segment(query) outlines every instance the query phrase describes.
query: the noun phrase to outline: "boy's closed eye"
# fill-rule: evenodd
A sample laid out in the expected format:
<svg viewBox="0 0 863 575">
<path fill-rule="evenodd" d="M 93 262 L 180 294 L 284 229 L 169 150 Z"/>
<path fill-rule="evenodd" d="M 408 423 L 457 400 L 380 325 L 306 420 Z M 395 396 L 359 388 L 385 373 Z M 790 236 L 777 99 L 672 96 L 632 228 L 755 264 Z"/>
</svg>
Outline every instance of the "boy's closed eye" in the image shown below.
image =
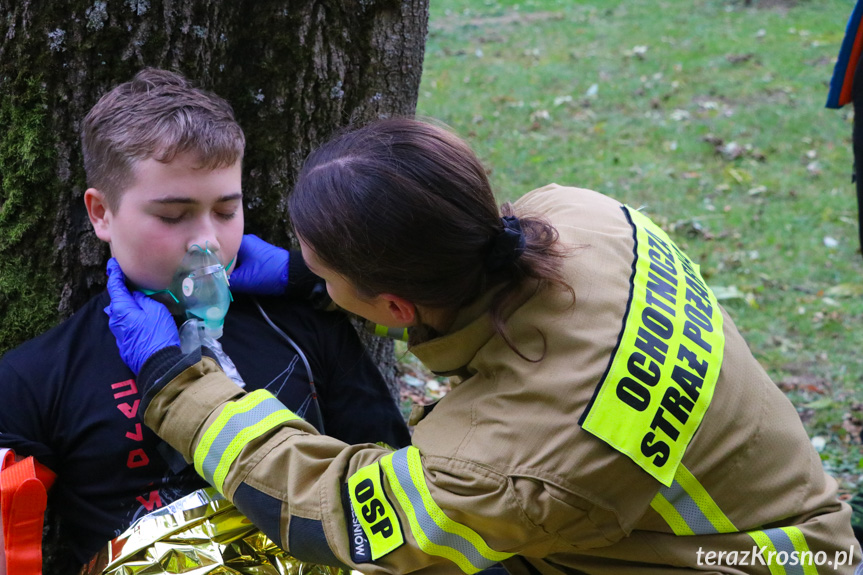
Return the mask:
<svg viewBox="0 0 863 575">
<path fill-rule="evenodd" d="M 216 216 L 222 219 L 227 221 L 233 219 L 237 214 L 237 208 L 229 211 L 227 210 L 216 211 Z"/>
<path fill-rule="evenodd" d="M 178 224 L 190 217 L 191 212 L 187 211 L 179 214 L 156 214 L 157 218 L 164 223 L 169 224 Z M 236 217 L 238 210 L 236 208 L 229 210 L 218 210 L 214 211 L 215 217 L 225 221 L 229 221 Z"/>
<path fill-rule="evenodd" d="M 166 224 L 177 224 L 196 216 L 198 212 L 203 206 L 191 198 L 184 198 L 168 197 L 153 202 L 153 215 Z M 238 193 L 222 197 L 212 206 L 213 214 L 216 218 L 226 222 L 232 220 L 237 214 L 241 207 L 242 195 Z"/>
<path fill-rule="evenodd" d="M 168 215 L 156 215 L 157 218 L 162 222 L 166 224 L 177 224 L 183 221 L 187 217 L 186 213 L 174 216 Z"/>
</svg>

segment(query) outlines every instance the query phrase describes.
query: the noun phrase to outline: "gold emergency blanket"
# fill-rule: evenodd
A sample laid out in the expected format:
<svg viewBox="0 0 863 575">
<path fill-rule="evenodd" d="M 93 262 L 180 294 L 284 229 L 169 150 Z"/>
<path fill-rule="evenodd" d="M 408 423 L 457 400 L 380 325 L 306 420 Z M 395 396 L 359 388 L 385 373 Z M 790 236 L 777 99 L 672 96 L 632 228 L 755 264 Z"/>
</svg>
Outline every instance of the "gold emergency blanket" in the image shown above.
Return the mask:
<svg viewBox="0 0 863 575">
<path fill-rule="evenodd" d="M 126 532 L 113 540 L 80 571 L 79 575 L 157 575 L 166 574 L 213 575 L 348 575 L 341 569 L 299 561 L 277 546 L 213 488 L 197 491 L 136 521 Z"/>
</svg>

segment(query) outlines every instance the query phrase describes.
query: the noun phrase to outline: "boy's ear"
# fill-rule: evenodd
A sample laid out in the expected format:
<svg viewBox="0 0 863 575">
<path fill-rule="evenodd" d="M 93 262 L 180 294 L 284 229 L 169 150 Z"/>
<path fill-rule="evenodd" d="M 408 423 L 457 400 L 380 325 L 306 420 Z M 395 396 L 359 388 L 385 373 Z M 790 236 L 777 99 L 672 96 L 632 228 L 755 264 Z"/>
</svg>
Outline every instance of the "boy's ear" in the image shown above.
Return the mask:
<svg viewBox="0 0 863 575">
<path fill-rule="evenodd" d="M 108 206 L 105 196 L 102 192 L 94 188 L 88 188 L 85 192 L 84 197 L 84 201 L 90 221 L 98 238 L 105 242 L 111 242 L 110 225 L 113 214 Z"/>
<path fill-rule="evenodd" d="M 406 327 L 413 326 L 416 321 L 416 305 L 399 296 L 391 294 L 380 294 L 379 297 L 384 301 L 393 321 L 389 327 Z"/>
</svg>

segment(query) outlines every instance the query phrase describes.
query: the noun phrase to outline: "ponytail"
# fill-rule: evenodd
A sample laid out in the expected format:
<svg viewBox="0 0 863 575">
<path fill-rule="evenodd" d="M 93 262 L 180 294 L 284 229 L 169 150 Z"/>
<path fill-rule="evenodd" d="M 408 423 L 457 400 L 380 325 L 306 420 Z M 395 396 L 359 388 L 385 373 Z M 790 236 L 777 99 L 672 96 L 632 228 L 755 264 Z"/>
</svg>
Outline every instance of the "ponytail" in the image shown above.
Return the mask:
<svg viewBox="0 0 863 575">
<path fill-rule="evenodd" d="M 574 306 L 575 300 L 575 293 L 572 287 L 567 284 L 560 271 L 562 261 L 568 253 L 559 241 L 559 235 L 556 229 L 544 219 L 527 216 L 517 218 L 511 203 L 507 202 L 500 207 L 504 229 L 507 221 L 513 219 L 518 222 L 521 248 L 513 249 L 514 257 L 500 271 L 491 273 L 506 274 L 504 287 L 493 298 L 489 312 L 494 329 L 517 355 L 530 362 L 538 362 L 544 357 L 545 352 L 535 359 L 530 359 L 521 352 L 506 332 L 505 325 L 504 311 L 527 279 L 537 280 L 541 287 L 545 284 L 551 284 L 569 292 Z M 544 334 L 538 329 L 543 341 L 543 348 L 547 344 Z"/>
</svg>

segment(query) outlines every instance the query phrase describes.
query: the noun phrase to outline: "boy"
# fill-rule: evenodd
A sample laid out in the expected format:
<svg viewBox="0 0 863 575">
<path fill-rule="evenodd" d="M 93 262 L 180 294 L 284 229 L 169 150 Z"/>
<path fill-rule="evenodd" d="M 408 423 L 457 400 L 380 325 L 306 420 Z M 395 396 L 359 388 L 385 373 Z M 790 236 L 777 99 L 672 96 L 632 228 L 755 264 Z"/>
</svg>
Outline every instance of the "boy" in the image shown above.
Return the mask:
<svg viewBox="0 0 863 575">
<path fill-rule="evenodd" d="M 58 512 L 61 536 L 68 542 L 79 566 L 139 517 L 207 484 L 140 421 L 140 398 L 133 375 L 120 359 L 103 310 L 110 300 L 103 292 L 62 324 L 0 358 L 0 448 L 11 448 L 18 457 L 31 456 L 58 475 L 49 495 L 49 506 Z M 187 251 L 192 245 L 207 246 L 230 272 L 239 250 L 242 264 L 243 215 L 241 177 L 244 136 L 228 103 L 211 93 L 195 88 L 179 74 L 148 68 L 103 96 L 83 121 L 82 142 L 89 189 L 85 193 L 86 208 L 97 236 L 108 244 L 136 289 L 166 290 Z M 309 383 L 314 376 L 327 433 L 350 443 L 383 441 L 397 447 L 410 443 L 406 426 L 381 377 L 345 316 L 313 310 L 306 302 L 285 302 L 283 298 L 237 296 L 226 317 L 220 344 L 235 365 L 248 391 L 265 387 L 320 428 Z M 314 293 L 318 284 L 299 257 L 286 257 L 279 264 L 289 268 L 287 292 L 301 299 Z M 258 301 L 279 329 L 291 335 L 305 354 L 311 373 L 307 372 L 303 358 L 272 326 L 257 306 Z"/>
</svg>

